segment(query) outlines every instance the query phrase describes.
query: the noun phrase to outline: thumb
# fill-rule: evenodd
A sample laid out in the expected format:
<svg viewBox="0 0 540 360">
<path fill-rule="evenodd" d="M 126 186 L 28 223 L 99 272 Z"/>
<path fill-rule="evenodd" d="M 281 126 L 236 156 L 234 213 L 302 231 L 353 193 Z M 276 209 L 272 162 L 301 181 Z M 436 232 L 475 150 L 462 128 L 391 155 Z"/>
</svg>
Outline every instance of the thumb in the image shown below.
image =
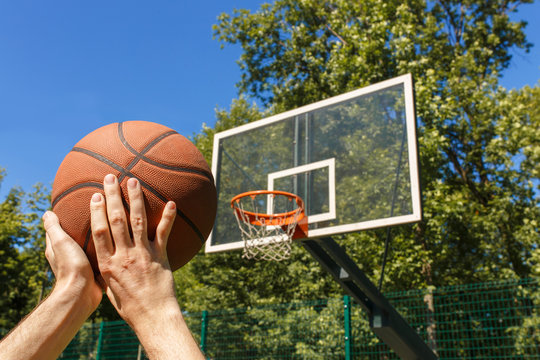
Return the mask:
<svg viewBox="0 0 540 360">
<path fill-rule="evenodd" d="M 57 246 L 58 242 L 64 240 L 70 236 L 60 227 L 59 220 L 55 213 L 51 211 L 46 211 L 42 217 L 45 230 L 49 238 L 48 242 L 53 251 Z"/>
<path fill-rule="evenodd" d="M 63 230 L 55 213 L 51 211 L 47 211 L 43 216 L 43 221 L 46 232 L 46 236 L 50 250 L 56 262 L 58 262 L 63 258 L 62 263 L 68 260 L 73 265 L 79 264 L 77 261 L 84 263 L 89 261 L 88 260 L 81 247 Z"/>
</svg>

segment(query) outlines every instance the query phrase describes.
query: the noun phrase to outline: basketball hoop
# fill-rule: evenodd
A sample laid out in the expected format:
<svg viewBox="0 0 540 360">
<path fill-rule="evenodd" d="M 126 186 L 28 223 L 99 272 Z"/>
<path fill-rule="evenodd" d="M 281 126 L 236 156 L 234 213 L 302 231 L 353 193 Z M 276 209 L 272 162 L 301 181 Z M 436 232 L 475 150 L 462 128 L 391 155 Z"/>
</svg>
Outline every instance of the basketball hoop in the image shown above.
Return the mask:
<svg viewBox="0 0 540 360">
<path fill-rule="evenodd" d="M 292 239 L 307 237 L 307 217 L 305 216 L 303 200 L 299 196 L 283 191 L 258 190 L 246 192 L 235 196 L 230 202 L 235 214 L 244 244 L 243 257 L 248 259 L 280 261 L 290 257 Z"/>
</svg>

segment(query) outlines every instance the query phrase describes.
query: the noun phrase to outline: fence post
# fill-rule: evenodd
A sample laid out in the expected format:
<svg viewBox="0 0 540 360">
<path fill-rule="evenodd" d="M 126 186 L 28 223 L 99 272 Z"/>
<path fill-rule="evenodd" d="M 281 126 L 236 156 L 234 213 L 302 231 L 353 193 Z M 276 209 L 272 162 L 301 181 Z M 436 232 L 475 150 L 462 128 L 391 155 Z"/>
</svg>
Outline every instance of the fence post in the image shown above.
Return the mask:
<svg viewBox="0 0 540 360">
<path fill-rule="evenodd" d="M 206 355 L 206 340 L 207 336 L 208 318 L 208 311 L 204 310 L 205 311 L 202 311 L 201 334 L 200 347 L 202 352 Z"/>
<path fill-rule="evenodd" d="M 100 328 L 99 332 L 97 348 L 96 356 L 96 360 L 100 360 L 101 358 L 101 351 L 103 339 L 104 322 L 103 320 L 100 324 Z"/>
<path fill-rule="evenodd" d="M 344 320 L 345 342 L 345 360 L 352 360 L 352 341 L 351 318 L 351 300 L 349 295 L 345 295 L 343 298 L 344 308 Z"/>
</svg>

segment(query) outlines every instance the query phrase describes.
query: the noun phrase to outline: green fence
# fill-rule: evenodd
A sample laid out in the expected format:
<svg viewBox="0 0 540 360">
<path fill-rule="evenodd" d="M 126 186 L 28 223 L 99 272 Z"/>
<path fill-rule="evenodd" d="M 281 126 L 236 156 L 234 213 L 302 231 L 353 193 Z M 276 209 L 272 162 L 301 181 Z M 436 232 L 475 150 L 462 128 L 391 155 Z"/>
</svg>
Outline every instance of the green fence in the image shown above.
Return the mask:
<svg viewBox="0 0 540 360">
<path fill-rule="evenodd" d="M 189 327 L 209 359 L 397 359 L 396 355 L 373 335 L 369 327 L 368 321 L 360 306 L 346 296 L 342 298 L 237 309 L 185 314 Z M 385 294 L 390 302 L 437 353 L 441 359 L 540 359 L 540 288 L 537 280 L 522 280 L 447 287 L 430 290 L 418 290 Z M 124 322 L 105 322 L 100 324 L 88 324 L 84 326 L 62 355 L 61 359 L 146 359 L 144 352 L 131 329 Z"/>
</svg>

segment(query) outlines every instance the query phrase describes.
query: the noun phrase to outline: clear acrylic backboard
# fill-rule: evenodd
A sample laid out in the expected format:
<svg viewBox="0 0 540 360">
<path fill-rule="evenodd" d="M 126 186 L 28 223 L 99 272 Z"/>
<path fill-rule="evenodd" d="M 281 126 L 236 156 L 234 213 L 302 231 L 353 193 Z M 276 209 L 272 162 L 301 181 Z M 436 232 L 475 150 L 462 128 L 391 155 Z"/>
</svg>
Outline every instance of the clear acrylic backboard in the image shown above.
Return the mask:
<svg viewBox="0 0 540 360">
<path fill-rule="evenodd" d="M 258 190 L 280 190 L 298 195 L 303 199 L 308 223 L 307 238 L 314 238 L 421 221 L 421 207 L 413 85 L 411 74 L 392 79 L 219 133 L 214 136 L 212 168 L 218 191 L 218 208 L 215 226 L 206 245 L 206 253 L 242 249 L 244 245 L 230 202 L 232 198 L 241 193 Z M 272 204 L 259 204 L 270 213 Z"/>
</svg>

